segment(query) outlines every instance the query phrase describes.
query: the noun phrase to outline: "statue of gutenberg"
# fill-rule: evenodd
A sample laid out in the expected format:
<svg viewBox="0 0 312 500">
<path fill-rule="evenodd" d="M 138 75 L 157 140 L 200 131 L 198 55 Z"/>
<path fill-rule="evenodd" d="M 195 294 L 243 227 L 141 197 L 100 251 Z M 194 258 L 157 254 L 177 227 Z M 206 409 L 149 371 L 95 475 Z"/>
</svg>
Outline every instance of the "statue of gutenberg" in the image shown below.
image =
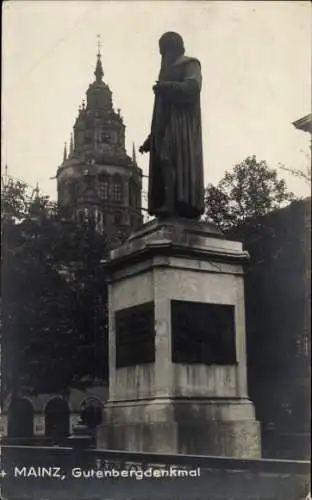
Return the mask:
<svg viewBox="0 0 312 500">
<path fill-rule="evenodd" d="M 184 43 L 180 35 L 174 32 L 167 32 L 159 39 L 159 46 L 161 57 L 161 67 L 158 80 L 153 88 L 155 95 L 153 114 L 150 134 L 140 149 L 141 153 L 150 152 L 149 175 L 148 210 L 151 215 L 163 217 L 175 216 L 189 218 L 198 218 L 204 211 L 204 191 L 200 95 L 202 80 L 200 63 L 196 58 L 184 56 Z"/>
</svg>

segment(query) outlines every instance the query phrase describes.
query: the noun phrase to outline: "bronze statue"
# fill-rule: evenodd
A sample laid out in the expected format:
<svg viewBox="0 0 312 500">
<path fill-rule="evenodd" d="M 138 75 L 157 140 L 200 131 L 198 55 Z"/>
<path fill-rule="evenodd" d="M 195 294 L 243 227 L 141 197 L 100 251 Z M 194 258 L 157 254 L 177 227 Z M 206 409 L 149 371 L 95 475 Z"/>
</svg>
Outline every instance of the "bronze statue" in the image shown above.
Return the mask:
<svg viewBox="0 0 312 500">
<path fill-rule="evenodd" d="M 149 177 L 148 210 L 151 215 L 167 217 L 173 216 L 191 218 L 198 218 L 204 211 L 204 191 L 200 95 L 202 78 L 200 62 L 194 58 L 185 56 L 183 40 L 179 34 L 172 32 L 167 32 L 159 39 L 159 46 L 161 57 L 161 67 L 158 80 L 153 88 L 155 95 L 154 108 L 150 134 L 144 143 L 139 149 L 141 153 L 150 152 Z"/>
</svg>

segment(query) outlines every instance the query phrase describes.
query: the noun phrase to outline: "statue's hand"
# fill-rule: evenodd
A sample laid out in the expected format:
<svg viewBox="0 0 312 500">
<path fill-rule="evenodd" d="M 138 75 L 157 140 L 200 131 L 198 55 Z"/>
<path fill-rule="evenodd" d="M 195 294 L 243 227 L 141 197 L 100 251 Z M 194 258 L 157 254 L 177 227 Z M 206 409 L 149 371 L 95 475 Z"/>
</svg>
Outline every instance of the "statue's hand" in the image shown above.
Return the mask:
<svg viewBox="0 0 312 500">
<path fill-rule="evenodd" d="M 150 151 L 150 135 L 141 146 L 140 145 L 139 152 L 142 154 Z"/>
<path fill-rule="evenodd" d="M 166 81 L 159 81 L 155 83 L 157 84 L 153 86 L 153 90 L 155 94 L 160 93 L 161 93 L 172 87 L 172 82 Z"/>
</svg>

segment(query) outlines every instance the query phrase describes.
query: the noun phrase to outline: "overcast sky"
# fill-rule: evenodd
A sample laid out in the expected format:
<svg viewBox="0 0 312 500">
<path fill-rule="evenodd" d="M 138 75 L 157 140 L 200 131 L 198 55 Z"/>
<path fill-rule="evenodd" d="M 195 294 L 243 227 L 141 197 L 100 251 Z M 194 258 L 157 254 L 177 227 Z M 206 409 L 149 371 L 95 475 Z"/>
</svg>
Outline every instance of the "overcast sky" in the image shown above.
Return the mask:
<svg viewBox="0 0 312 500">
<path fill-rule="evenodd" d="M 2 154 L 2 166 L 7 163 L 11 174 L 33 185 L 38 181 L 44 193 L 56 197 L 56 181 L 51 179 L 62 160 L 64 142 L 68 141 L 78 110 L 89 84 L 93 79 L 97 49 L 97 34 L 101 35 L 104 78 L 112 90 L 115 108 L 120 108 L 125 121 L 127 150 L 131 153 L 133 140 L 138 147 L 146 137 L 149 131 L 153 99 L 152 87 L 159 71 L 158 39 L 163 32 L 174 29 L 183 36 L 188 54 L 201 59 L 203 75 L 202 104 L 205 183 L 215 183 L 234 165 L 252 154 L 276 168 L 279 162 L 294 168 L 307 168 L 309 152 L 309 135 L 295 129 L 292 122 L 310 112 L 311 94 L 311 5 L 310 1 L 230 1 L 187 1 L 90 1 L 12 0 L 3 3 Z M 309 194 L 304 182 L 282 173 L 291 188 L 299 195 Z M 147 174 L 147 158 L 138 156 L 140 165 Z"/>
</svg>

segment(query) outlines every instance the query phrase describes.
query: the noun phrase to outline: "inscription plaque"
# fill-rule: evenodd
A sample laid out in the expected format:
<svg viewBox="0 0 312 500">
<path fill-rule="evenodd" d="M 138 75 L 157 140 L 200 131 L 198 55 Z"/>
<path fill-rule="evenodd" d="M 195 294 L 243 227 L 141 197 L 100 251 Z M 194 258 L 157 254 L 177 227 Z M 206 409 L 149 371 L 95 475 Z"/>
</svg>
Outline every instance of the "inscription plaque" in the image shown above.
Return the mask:
<svg viewBox="0 0 312 500">
<path fill-rule="evenodd" d="M 146 363 L 153 363 L 155 360 L 155 339 L 154 302 L 149 302 L 140 305 L 116 311 L 115 316 L 116 344 L 116 368 L 131 366 Z"/>
<path fill-rule="evenodd" d="M 187 363 L 189 364 L 200 363 L 208 365 L 216 364 L 221 365 L 231 365 L 236 364 L 235 329 L 235 322 L 234 318 L 235 310 L 234 306 L 230 305 L 225 305 L 172 300 L 171 306 L 172 348 L 172 361 L 175 363 Z"/>
</svg>

